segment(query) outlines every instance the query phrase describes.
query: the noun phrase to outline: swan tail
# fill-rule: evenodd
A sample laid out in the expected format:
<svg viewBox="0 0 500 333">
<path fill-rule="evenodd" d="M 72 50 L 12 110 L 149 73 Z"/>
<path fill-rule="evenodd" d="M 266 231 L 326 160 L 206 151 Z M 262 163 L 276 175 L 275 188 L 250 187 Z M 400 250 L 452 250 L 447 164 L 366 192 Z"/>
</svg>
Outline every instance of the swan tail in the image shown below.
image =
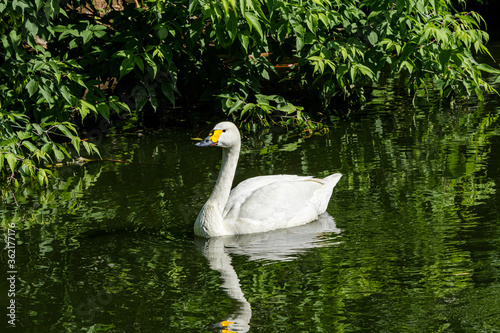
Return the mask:
<svg viewBox="0 0 500 333">
<path fill-rule="evenodd" d="M 319 215 L 325 212 L 327 208 L 334 188 L 343 175 L 339 173 L 337 173 L 328 176 L 320 180 L 323 183 L 324 187 L 317 193 L 319 206 L 318 207 L 318 213 Z"/>
<path fill-rule="evenodd" d="M 331 175 L 330 175 L 322 179 L 325 185 L 331 186 L 332 190 L 334 188 L 340 179 L 341 179 L 342 175 L 341 173 L 336 173 Z"/>
</svg>

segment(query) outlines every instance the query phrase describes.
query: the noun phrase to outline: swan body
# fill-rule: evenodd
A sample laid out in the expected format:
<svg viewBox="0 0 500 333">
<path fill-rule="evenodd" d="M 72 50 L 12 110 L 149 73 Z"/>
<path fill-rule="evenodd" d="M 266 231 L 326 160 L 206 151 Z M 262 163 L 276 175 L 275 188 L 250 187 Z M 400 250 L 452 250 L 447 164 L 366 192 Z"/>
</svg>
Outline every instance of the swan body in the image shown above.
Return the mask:
<svg viewBox="0 0 500 333">
<path fill-rule="evenodd" d="M 333 189 L 342 176 L 338 173 L 319 179 L 308 176 L 286 175 L 277 175 L 261 176 L 247 179 L 231 190 L 241 147 L 241 138 L 237 127 L 232 122 L 221 122 L 215 126 L 207 138 L 195 145 L 200 147 L 215 146 L 221 147 L 223 151 L 222 166 L 212 193 L 200 212 L 195 222 L 194 231 L 196 235 L 207 238 L 211 237 L 265 232 L 277 229 L 299 226 L 313 221 L 326 211 Z"/>
</svg>

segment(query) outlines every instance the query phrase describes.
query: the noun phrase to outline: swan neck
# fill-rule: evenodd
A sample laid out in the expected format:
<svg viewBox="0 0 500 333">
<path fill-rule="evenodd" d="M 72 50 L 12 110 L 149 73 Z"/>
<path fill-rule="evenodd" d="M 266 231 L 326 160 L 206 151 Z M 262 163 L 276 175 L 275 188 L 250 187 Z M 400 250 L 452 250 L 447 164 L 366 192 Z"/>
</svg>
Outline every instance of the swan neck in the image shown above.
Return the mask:
<svg viewBox="0 0 500 333">
<path fill-rule="evenodd" d="M 221 169 L 218 176 L 215 186 L 211 195 L 208 201 L 216 202 L 221 210 L 221 214 L 228 200 L 232 185 L 238 161 L 240 147 L 238 146 L 228 148 L 223 148 Z"/>
<path fill-rule="evenodd" d="M 221 168 L 214 188 L 209 198 L 198 215 L 194 226 L 195 234 L 202 237 L 209 237 L 225 235 L 231 233 L 227 229 L 223 216 L 223 213 L 229 197 L 238 161 L 240 149 L 240 143 L 230 148 L 223 148 Z"/>
</svg>

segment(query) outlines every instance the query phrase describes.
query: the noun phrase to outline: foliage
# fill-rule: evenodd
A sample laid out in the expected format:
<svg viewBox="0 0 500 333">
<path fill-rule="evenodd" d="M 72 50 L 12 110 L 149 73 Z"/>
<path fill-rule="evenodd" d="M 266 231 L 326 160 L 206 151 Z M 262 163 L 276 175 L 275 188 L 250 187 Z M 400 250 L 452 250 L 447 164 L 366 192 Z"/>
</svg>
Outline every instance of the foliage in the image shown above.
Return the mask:
<svg viewBox="0 0 500 333">
<path fill-rule="evenodd" d="M 78 122 L 93 116 L 111 120 L 114 114 L 132 108 L 143 113 L 181 104 L 185 108 L 197 103 L 219 101 L 224 112 L 250 129 L 260 125 L 293 126 L 308 132 L 324 128 L 322 123 L 311 121 L 316 116 L 304 106 L 307 98 L 315 99 L 319 96 L 325 110 L 339 100 L 355 103 L 364 100 L 364 87 L 377 82 L 384 73 L 403 76 L 409 93 L 415 96 L 425 96 L 430 88 L 437 89 L 445 99 L 474 94 L 480 97 L 495 90 L 482 78 L 482 72 L 500 74 L 499 70 L 475 61 L 473 53 L 487 53 L 488 34 L 481 30 L 483 20 L 476 12 L 458 12 L 449 0 L 430 1 L 420 0 L 379 1 L 367 0 L 286 0 L 225 0 L 221 1 L 199 0 L 184 1 L 143 0 L 140 7 L 115 1 L 70 0 L 62 2 L 57 0 L 0 0 L 0 28 L 2 47 L 0 73 L 0 107 L 4 126 L 10 125 L 12 132 L 2 134 L 2 154 L 10 161 L 23 161 L 11 165 L 35 165 L 51 156 L 60 159 L 61 145 L 52 144 L 52 136 L 40 134 L 35 125 L 43 129 L 58 129 L 79 151 Z M 45 175 L 32 166 L 16 173 L 6 167 L 8 163 L 0 167 L 0 173 L 47 180 Z M 18 135 L 18 131 L 31 134 L 32 147 Z M 59 148 L 37 154 L 35 150 L 51 146 Z M 85 147 L 88 152 L 97 151 L 89 142 Z M 17 143 L 25 152 L 13 148 Z M 19 142 L 10 141 L 16 135 Z"/>
<path fill-rule="evenodd" d="M 46 46 L 56 34 L 57 28 L 54 24 L 60 13 L 64 13 L 59 6 L 59 1 L 35 1 L 1 1 L 0 5 L 2 54 L 0 97 L 0 175 L 11 175 L 7 183 L 18 185 L 19 177 L 25 182 L 35 179 L 42 185 L 48 183 L 49 170 L 39 167 L 41 163 L 63 160 L 65 157 L 72 158 L 62 140 L 70 141 L 75 150 L 79 154 L 81 142 L 88 154 L 98 152 L 94 144 L 81 141 L 75 119 L 77 113 L 82 119 L 91 112 L 109 119 L 110 109 L 117 111 L 121 108 L 128 108 L 125 104 L 119 101 L 117 97 L 107 96 L 99 89 L 97 79 L 85 73 L 86 69 L 79 63 L 79 59 L 57 49 L 52 49 Z M 87 32 L 80 31 L 82 35 L 98 36 L 102 28 L 86 25 Z"/>
<path fill-rule="evenodd" d="M 48 180 L 47 176 L 53 173 L 45 168 L 37 167 L 41 162 L 50 163 L 53 155 L 58 162 L 62 160 L 66 157 L 71 158 L 71 157 L 64 145 L 53 140 L 53 136 L 62 136 L 70 139 L 73 147 L 79 154 L 80 146 L 80 139 L 74 125 L 68 122 L 38 123 L 31 123 L 26 115 L 12 112 L 0 112 L 0 155 L 0 171 L 9 170 L 11 174 L 9 178 L 9 184 L 12 180 L 17 187 L 19 182 L 15 176 L 18 173 L 24 181 L 29 179 L 36 178 L 40 185 L 48 184 Z M 94 145 L 85 141 L 82 141 L 84 147 L 89 154 L 93 152 L 99 153 Z"/>
<path fill-rule="evenodd" d="M 364 99 L 364 86 L 377 82 L 382 74 L 388 70 L 390 75 L 405 75 L 408 92 L 413 95 L 424 93 L 431 85 L 447 98 L 474 93 L 482 99 L 483 91 L 494 92 L 493 88 L 482 79 L 482 72 L 500 74 L 499 70 L 485 64 L 479 64 L 474 60 L 473 53 L 489 53 L 485 46 L 489 35 L 480 29 L 483 22 L 481 17 L 475 12 L 462 13 L 455 10 L 451 1 L 425 1 L 421 0 L 395 1 L 364 1 L 360 0 L 342 1 L 317 0 L 303 1 L 251 1 L 247 0 L 217 1 L 194 0 L 190 2 L 190 15 L 195 18 L 191 25 L 195 26 L 197 21 L 204 21 L 203 45 L 212 45 L 216 54 L 228 54 L 233 61 L 229 69 L 230 74 L 224 83 L 223 107 L 229 115 L 236 113 L 241 117 L 250 114 L 267 124 L 266 119 L 276 111 L 286 115 L 284 123 L 295 122 L 303 123 L 302 110 L 285 101 L 272 105 L 261 97 L 264 90 L 273 90 L 261 83 L 266 81 L 281 84 L 287 79 L 297 79 L 301 86 L 308 87 L 319 93 L 326 107 L 334 97 L 356 101 Z M 276 66 L 285 59 L 292 59 L 295 64 L 286 75 L 278 72 Z"/>
</svg>

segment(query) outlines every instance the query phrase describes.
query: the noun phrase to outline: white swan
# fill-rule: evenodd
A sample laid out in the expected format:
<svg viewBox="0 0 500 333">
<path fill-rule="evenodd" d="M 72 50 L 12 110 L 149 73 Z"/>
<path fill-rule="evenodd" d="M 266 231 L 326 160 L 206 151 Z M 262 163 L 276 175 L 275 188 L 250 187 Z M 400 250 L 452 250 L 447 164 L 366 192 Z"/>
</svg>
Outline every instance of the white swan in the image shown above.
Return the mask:
<svg viewBox="0 0 500 333">
<path fill-rule="evenodd" d="M 342 175 L 337 173 L 322 179 L 318 179 L 308 176 L 286 175 L 273 175 L 250 178 L 242 182 L 231 191 L 231 188 L 237 165 L 241 144 L 240 134 L 237 127 L 231 122 L 221 122 L 214 127 L 207 138 L 195 145 L 200 147 L 215 146 L 221 147 L 223 151 L 222 164 L 220 172 L 212 193 L 198 215 L 194 225 L 194 231 L 197 236 L 206 237 L 211 237 L 265 232 L 276 229 L 292 227 L 305 224 L 317 219 L 319 215 L 326 211 L 333 189 Z"/>
</svg>

